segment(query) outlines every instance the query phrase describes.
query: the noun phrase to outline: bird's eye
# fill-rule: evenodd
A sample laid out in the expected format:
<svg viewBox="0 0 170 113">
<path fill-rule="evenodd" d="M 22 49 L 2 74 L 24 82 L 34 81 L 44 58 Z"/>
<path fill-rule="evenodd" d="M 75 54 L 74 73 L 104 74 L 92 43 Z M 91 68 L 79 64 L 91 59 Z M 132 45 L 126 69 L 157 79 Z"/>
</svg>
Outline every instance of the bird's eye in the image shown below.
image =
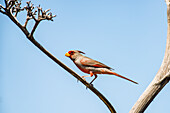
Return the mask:
<svg viewBox="0 0 170 113">
<path fill-rule="evenodd" d="M 72 51 L 67 52 L 72 55 L 75 53 Z"/>
</svg>

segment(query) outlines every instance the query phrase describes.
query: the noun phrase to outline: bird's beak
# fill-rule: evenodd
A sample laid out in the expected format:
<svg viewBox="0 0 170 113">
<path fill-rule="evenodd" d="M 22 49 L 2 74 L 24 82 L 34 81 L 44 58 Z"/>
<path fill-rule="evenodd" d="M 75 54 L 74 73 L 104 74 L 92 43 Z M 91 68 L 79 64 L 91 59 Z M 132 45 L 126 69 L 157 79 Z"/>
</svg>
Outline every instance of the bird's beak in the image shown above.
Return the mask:
<svg viewBox="0 0 170 113">
<path fill-rule="evenodd" d="M 66 53 L 65 56 L 70 57 L 70 54 L 68 53 Z"/>
</svg>

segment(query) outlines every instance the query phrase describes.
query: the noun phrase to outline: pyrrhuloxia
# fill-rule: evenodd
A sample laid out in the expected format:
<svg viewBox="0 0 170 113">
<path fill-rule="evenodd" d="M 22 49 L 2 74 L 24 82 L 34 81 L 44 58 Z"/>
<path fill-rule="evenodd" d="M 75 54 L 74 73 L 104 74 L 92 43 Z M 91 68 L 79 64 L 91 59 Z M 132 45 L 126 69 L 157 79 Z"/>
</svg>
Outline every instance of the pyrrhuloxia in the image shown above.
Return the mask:
<svg viewBox="0 0 170 113">
<path fill-rule="evenodd" d="M 120 75 L 116 73 L 111 71 L 112 70 L 113 70 L 112 68 L 102 63 L 92 59 L 88 57 L 81 55 L 86 53 L 84 53 L 84 52 L 76 50 L 72 50 L 68 52 L 64 55 L 70 58 L 75 64 L 79 69 L 85 73 L 91 74 L 87 76 L 82 76 L 83 78 L 86 77 L 92 77 L 94 74 L 95 78 L 90 82 L 91 85 L 93 81 L 97 78 L 97 74 L 106 74 L 115 75 L 122 78 L 132 82 L 136 84 L 138 84 L 138 83 L 132 80 Z"/>
</svg>

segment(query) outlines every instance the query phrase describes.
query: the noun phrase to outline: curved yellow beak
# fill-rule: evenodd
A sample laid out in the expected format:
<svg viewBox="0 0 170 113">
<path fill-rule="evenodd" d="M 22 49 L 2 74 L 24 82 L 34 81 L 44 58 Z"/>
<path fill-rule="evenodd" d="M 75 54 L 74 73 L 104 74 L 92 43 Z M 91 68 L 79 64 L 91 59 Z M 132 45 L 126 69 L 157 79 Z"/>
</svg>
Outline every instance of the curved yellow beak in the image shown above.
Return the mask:
<svg viewBox="0 0 170 113">
<path fill-rule="evenodd" d="M 68 53 L 66 53 L 65 56 L 70 57 L 70 54 Z"/>
</svg>

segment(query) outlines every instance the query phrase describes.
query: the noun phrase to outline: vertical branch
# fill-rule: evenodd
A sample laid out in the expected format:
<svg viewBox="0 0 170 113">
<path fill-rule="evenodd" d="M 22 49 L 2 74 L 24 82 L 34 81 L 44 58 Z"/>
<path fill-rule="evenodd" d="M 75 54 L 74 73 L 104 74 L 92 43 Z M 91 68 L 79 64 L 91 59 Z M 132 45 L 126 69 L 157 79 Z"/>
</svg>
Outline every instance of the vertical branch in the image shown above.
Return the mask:
<svg viewBox="0 0 170 113">
<path fill-rule="evenodd" d="M 170 0 L 166 0 L 167 8 L 167 18 L 168 24 L 167 39 L 165 55 L 162 63 L 161 66 L 152 82 L 150 84 L 139 98 L 135 104 L 132 108 L 129 113 L 143 113 L 145 110 L 157 95 L 164 87 L 169 81 L 170 75 Z"/>
</svg>

